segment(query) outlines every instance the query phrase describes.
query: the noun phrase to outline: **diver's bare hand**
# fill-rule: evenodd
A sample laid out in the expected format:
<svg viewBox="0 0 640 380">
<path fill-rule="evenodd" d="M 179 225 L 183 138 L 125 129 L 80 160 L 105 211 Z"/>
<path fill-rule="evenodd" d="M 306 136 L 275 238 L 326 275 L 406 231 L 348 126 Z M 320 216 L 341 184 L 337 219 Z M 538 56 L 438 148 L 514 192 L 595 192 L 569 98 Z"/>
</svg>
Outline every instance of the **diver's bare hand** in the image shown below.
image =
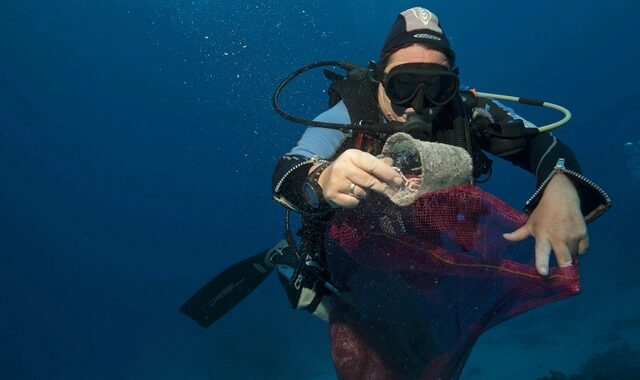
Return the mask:
<svg viewBox="0 0 640 380">
<path fill-rule="evenodd" d="M 385 161 L 365 152 L 355 149 L 349 149 L 344 152 L 324 170 L 318 179 L 318 183 L 322 189 L 324 198 L 334 208 L 351 208 L 356 207 L 362 199 L 366 198 L 370 191 L 382 193 L 389 187 L 397 187 L 404 182 L 403 178 Z"/>
<path fill-rule="evenodd" d="M 586 253 L 589 245 L 589 241 L 586 224 L 580 209 L 580 201 L 576 190 L 570 179 L 564 175 L 559 173 L 554 176 L 547 186 L 539 203 L 529 217 L 525 225 L 512 233 L 504 234 L 505 239 L 512 241 L 520 241 L 525 239 L 529 236 L 534 236 L 536 241 L 535 246 L 535 254 L 536 268 L 541 275 L 546 276 L 549 272 L 549 260 L 551 249 L 555 253 L 556 261 L 560 267 L 572 266 L 573 259 L 577 254 L 581 255 Z"/>
</svg>

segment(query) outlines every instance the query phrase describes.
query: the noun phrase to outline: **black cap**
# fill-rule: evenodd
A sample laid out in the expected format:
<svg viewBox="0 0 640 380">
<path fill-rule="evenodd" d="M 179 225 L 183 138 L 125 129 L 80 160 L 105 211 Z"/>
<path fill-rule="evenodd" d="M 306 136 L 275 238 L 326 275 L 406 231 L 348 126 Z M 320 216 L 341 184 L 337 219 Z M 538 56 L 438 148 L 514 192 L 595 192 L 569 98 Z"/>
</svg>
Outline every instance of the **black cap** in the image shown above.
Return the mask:
<svg viewBox="0 0 640 380">
<path fill-rule="evenodd" d="M 418 43 L 443 52 L 448 58 L 452 67 L 455 67 L 455 53 L 451 48 L 449 42 L 440 26 L 437 16 L 425 8 L 419 7 L 415 7 L 404 11 L 399 14 L 390 31 L 386 39 L 381 52 L 381 58 L 384 58 L 400 47 L 406 45 L 413 43 Z"/>
</svg>

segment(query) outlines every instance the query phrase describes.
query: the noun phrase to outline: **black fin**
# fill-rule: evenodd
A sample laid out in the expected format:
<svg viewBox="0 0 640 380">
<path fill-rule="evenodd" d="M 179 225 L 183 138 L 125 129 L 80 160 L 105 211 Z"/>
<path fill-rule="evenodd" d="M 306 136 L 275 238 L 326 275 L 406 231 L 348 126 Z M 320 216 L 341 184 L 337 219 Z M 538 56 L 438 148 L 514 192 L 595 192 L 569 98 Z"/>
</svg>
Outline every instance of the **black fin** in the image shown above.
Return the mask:
<svg viewBox="0 0 640 380">
<path fill-rule="evenodd" d="M 254 256 L 241 261 L 226 269 L 211 280 L 179 308 L 181 312 L 191 318 L 202 327 L 207 328 L 219 319 L 244 299 L 263 282 L 274 269 L 269 260 L 273 254 L 286 247 L 286 241 L 281 241 L 273 247 Z"/>
</svg>

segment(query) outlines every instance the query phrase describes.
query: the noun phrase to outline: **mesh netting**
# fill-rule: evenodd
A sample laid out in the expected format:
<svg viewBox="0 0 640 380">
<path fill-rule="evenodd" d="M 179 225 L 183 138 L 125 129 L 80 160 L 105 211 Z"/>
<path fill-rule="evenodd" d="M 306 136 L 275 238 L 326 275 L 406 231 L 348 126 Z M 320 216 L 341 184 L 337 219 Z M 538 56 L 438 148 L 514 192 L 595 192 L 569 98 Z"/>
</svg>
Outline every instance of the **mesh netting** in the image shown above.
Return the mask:
<svg viewBox="0 0 640 380">
<path fill-rule="evenodd" d="M 548 278 L 538 275 L 534 266 L 534 244 L 532 239 L 519 243 L 511 243 L 502 238 L 502 233 L 512 231 L 525 223 L 526 216 L 514 210 L 496 198 L 471 185 L 464 185 L 421 196 L 412 206 L 399 207 L 382 197 L 371 199 L 356 209 L 338 212 L 330 224 L 327 242 L 327 256 L 329 269 L 336 285 L 351 292 L 354 299 L 352 306 L 335 299 L 332 307 L 330 325 L 333 357 L 339 378 L 344 380 L 383 379 L 453 379 L 458 378 L 473 345 L 482 332 L 511 317 L 536 307 L 576 294 L 579 290 L 577 265 L 566 268 L 553 267 Z"/>
</svg>

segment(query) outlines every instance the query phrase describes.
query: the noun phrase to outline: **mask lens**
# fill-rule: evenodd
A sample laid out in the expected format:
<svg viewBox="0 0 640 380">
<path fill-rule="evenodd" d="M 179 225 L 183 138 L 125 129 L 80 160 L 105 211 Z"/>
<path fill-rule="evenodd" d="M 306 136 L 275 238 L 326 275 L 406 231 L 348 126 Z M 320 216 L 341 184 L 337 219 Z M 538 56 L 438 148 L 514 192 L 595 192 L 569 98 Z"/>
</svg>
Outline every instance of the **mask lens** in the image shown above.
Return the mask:
<svg viewBox="0 0 640 380">
<path fill-rule="evenodd" d="M 456 93 L 458 89 L 459 85 L 458 78 L 454 75 L 447 73 L 446 75 L 442 75 L 438 77 L 437 85 L 432 86 L 432 91 L 427 92 L 427 95 L 431 101 L 437 105 L 441 105 L 447 103 Z"/>
<path fill-rule="evenodd" d="M 390 71 L 383 83 L 386 94 L 393 103 L 400 106 L 409 107 L 417 94 L 419 89 L 422 88 L 428 104 L 435 106 L 442 105 L 448 102 L 454 96 L 458 89 L 459 83 L 457 76 L 439 65 L 429 64 L 410 64 L 398 66 Z"/>
<path fill-rule="evenodd" d="M 390 78 L 385 89 L 390 99 L 395 103 L 402 103 L 409 102 L 416 94 L 418 87 L 421 83 L 420 78 L 416 75 L 400 73 L 391 77 Z"/>
</svg>

